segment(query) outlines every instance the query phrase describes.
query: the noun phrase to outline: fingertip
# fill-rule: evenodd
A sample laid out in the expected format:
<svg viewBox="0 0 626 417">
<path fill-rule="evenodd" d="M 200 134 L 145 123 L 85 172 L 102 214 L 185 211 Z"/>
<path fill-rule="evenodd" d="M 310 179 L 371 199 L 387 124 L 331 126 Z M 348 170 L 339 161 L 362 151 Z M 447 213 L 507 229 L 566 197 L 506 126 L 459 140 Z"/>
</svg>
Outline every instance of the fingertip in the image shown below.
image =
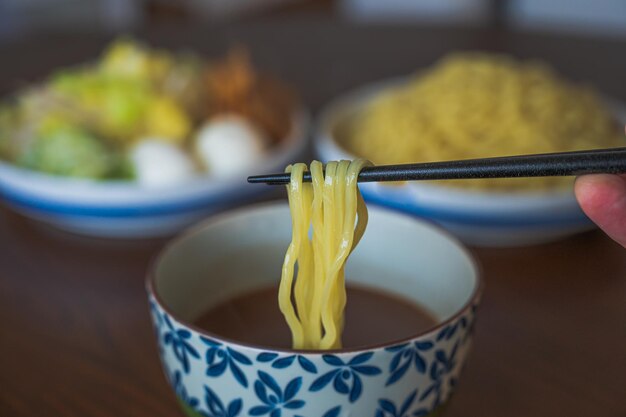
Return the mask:
<svg viewBox="0 0 626 417">
<path fill-rule="evenodd" d="M 607 180 L 607 174 L 594 174 L 592 175 L 588 175 L 580 176 L 576 178 L 574 190 L 577 200 L 585 212 L 589 208 L 598 204 L 602 198 L 601 198 L 605 191 L 605 184 Z"/>
<path fill-rule="evenodd" d="M 575 184 L 575 191 L 576 197 L 582 209 L 589 218 L 593 221 L 610 236 L 624 246 L 626 246 L 626 180 L 623 176 L 607 174 L 595 174 L 582 176 L 577 178 Z"/>
</svg>

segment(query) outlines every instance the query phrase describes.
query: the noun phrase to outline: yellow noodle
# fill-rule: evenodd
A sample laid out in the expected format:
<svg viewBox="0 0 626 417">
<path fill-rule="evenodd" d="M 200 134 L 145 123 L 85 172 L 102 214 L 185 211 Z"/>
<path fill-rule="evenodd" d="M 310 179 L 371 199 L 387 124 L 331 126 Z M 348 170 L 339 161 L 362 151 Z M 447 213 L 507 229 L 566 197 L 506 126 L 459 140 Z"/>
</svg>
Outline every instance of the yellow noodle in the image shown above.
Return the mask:
<svg viewBox="0 0 626 417">
<path fill-rule="evenodd" d="M 293 347 L 299 349 L 335 349 L 341 347 L 341 335 L 343 331 L 346 300 L 344 269 L 345 262 L 362 236 L 367 222 L 367 211 L 357 186 L 358 172 L 370 162 L 364 160 L 329 162 L 326 166 L 324 175 L 321 163 L 315 161 L 311 163 L 312 183 L 302 183 L 302 176 L 306 168 L 302 163 L 287 167 L 286 172 L 291 172 L 291 181 L 287 187 L 292 220 L 292 241 L 285 256 L 279 290 L 279 306 L 292 333 Z"/>
<path fill-rule="evenodd" d="M 346 148 L 359 157 L 371 159 L 376 164 L 390 164 L 438 161 L 508 155 L 581 150 L 586 149 L 626 146 L 623 130 L 601 98 L 589 88 L 566 81 L 542 63 L 520 61 L 506 56 L 476 53 L 457 53 L 444 58 L 432 68 L 424 71 L 407 83 L 382 93 L 366 104 L 356 117 L 349 119 L 338 131 L 338 138 Z M 440 181 L 440 185 L 493 190 L 545 190 L 571 186 L 572 177 L 458 180 Z"/>
<path fill-rule="evenodd" d="M 311 295 L 312 302 L 310 316 L 312 324 L 310 331 L 310 339 L 311 349 L 319 346 L 322 336 L 321 311 L 322 307 L 320 302 L 325 284 L 324 259 L 323 252 L 318 251 L 314 259 L 313 282 L 313 289 Z M 313 248 L 324 248 L 324 232 L 323 234 L 324 216 L 323 194 L 324 180 L 323 167 L 320 161 L 313 161 L 310 165 L 312 177 L 313 198 L 312 205 L 312 210 Z"/>
<path fill-rule="evenodd" d="M 303 223 L 301 216 L 304 215 L 301 202 L 302 198 L 302 173 L 304 170 L 303 164 L 297 164 L 294 166 L 288 166 L 285 172 L 291 172 L 291 176 L 292 180 L 288 186 L 288 194 L 290 210 L 292 214 L 292 240 L 287 250 L 282 269 L 281 281 L 279 288 L 279 306 L 291 330 L 293 345 L 303 345 L 304 341 L 304 335 L 302 326 L 296 314 L 295 309 L 291 302 L 291 293 L 293 284 L 295 264 L 298 258 L 302 239 L 301 223 Z"/>
</svg>

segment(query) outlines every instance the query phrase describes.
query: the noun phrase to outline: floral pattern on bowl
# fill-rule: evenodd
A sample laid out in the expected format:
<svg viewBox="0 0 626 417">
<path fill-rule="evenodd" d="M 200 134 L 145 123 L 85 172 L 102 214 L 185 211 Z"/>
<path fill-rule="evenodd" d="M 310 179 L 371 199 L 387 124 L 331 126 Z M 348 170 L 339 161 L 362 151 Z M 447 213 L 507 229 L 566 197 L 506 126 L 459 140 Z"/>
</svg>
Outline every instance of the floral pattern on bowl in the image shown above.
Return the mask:
<svg viewBox="0 0 626 417">
<path fill-rule="evenodd" d="M 394 417 L 425 416 L 435 412 L 447 401 L 455 387 L 471 343 L 478 298 L 458 315 L 436 330 L 413 339 L 383 347 L 353 351 L 307 352 L 267 350 L 212 339 L 176 321 L 151 298 L 150 304 L 162 363 L 169 381 L 188 414 L 215 417 L 261 416 L 278 417 L 328 417 L 351 416 Z"/>
</svg>

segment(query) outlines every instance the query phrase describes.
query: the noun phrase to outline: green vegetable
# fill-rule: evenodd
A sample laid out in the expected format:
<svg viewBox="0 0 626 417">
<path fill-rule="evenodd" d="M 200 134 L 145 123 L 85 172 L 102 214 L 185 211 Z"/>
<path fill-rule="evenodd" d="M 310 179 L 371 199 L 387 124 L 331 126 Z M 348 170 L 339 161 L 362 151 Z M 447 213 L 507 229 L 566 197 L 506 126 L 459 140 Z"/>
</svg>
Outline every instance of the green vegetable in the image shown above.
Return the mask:
<svg viewBox="0 0 626 417">
<path fill-rule="evenodd" d="M 0 109 L 0 157 L 4 159 L 10 159 L 13 155 L 14 151 L 13 150 L 14 146 L 11 140 L 11 136 L 13 128 L 15 116 L 14 114 L 15 112 L 10 107 L 6 106 L 2 106 Z"/>
<path fill-rule="evenodd" d="M 64 176 L 100 179 L 110 177 L 119 172 L 121 163 L 119 159 L 103 146 L 101 141 L 77 127 L 61 127 L 46 135 L 37 137 L 32 144 L 17 160 L 18 164 L 28 168 L 52 174 Z"/>
<path fill-rule="evenodd" d="M 58 73 L 50 85 L 53 92 L 59 96 L 69 106 L 74 108 L 79 118 L 104 135 L 116 141 L 123 142 L 136 135 L 142 126 L 142 121 L 147 107 L 153 97 L 153 93 L 145 82 L 127 77 L 117 77 L 92 71 L 72 72 Z"/>
<path fill-rule="evenodd" d="M 200 60 L 170 54 L 127 39 L 112 43 L 98 62 L 76 67 L 58 70 L 42 84 L 32 86 L 16 95 L 12 101 L 0 105 L 0 158 L 31 169 L 57 175 L 99 179 L 135 177 L 132 166 L 125 154 L 139 138 L 150 137 L 181 145 L 188 138 L 193 127 L 194 117 L 202 117 L 202 64 Z M 190 109 L 198 111 L 198 115 L 193 114 Z"/>
<path fill-rule="evenodd" d="M 77 118 L 84 124 L 115 143 L 127 144 L 134 138 L 144 136 L 157 136 L 178 143 L 183 141 L 191 129 L 191 122 L 181 105 L 171 98 L 162 94 L 144 81 L 124 75 L 106 73 L 81 71 L 83 72 L 63 72 L 56 75 L 51 84 L 51 90 L 67 108 L 74 109 L 71 116 L 65 116 L 66 119 Z"/>
</svg>

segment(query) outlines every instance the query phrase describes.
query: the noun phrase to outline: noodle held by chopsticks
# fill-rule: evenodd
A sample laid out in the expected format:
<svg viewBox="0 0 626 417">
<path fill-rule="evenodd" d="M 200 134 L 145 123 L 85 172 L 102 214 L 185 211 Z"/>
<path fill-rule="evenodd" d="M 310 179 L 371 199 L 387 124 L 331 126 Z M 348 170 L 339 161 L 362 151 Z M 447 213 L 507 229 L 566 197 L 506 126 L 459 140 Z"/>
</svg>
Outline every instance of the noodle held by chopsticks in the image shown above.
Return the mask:
<svg viewBox="0 0 626 417">
<path fill-rule="evenodd" d="M 344 268 L 346 260 L 363 235 L 367 222 L 367 210 L 357 186 L 357 176 L 361 169 L 370 163 L 364 160 L 351 161 L 329 162 L 324 170 L 321 162 L 313 161 L 310 167 L 312 183 L 303 183 L 302 178 L 307 166 L 301 163 L 288 166 L 286 172 L 291 173 L 291 181 L 287 188 L 292 221 L 292 241 L 285 256 L 279 290 L 279 306 L 292 333 L 293 349 L 336 349 L 341 347 L 341 335 L 343 330 L 346 299 Z"/>
</svg>

